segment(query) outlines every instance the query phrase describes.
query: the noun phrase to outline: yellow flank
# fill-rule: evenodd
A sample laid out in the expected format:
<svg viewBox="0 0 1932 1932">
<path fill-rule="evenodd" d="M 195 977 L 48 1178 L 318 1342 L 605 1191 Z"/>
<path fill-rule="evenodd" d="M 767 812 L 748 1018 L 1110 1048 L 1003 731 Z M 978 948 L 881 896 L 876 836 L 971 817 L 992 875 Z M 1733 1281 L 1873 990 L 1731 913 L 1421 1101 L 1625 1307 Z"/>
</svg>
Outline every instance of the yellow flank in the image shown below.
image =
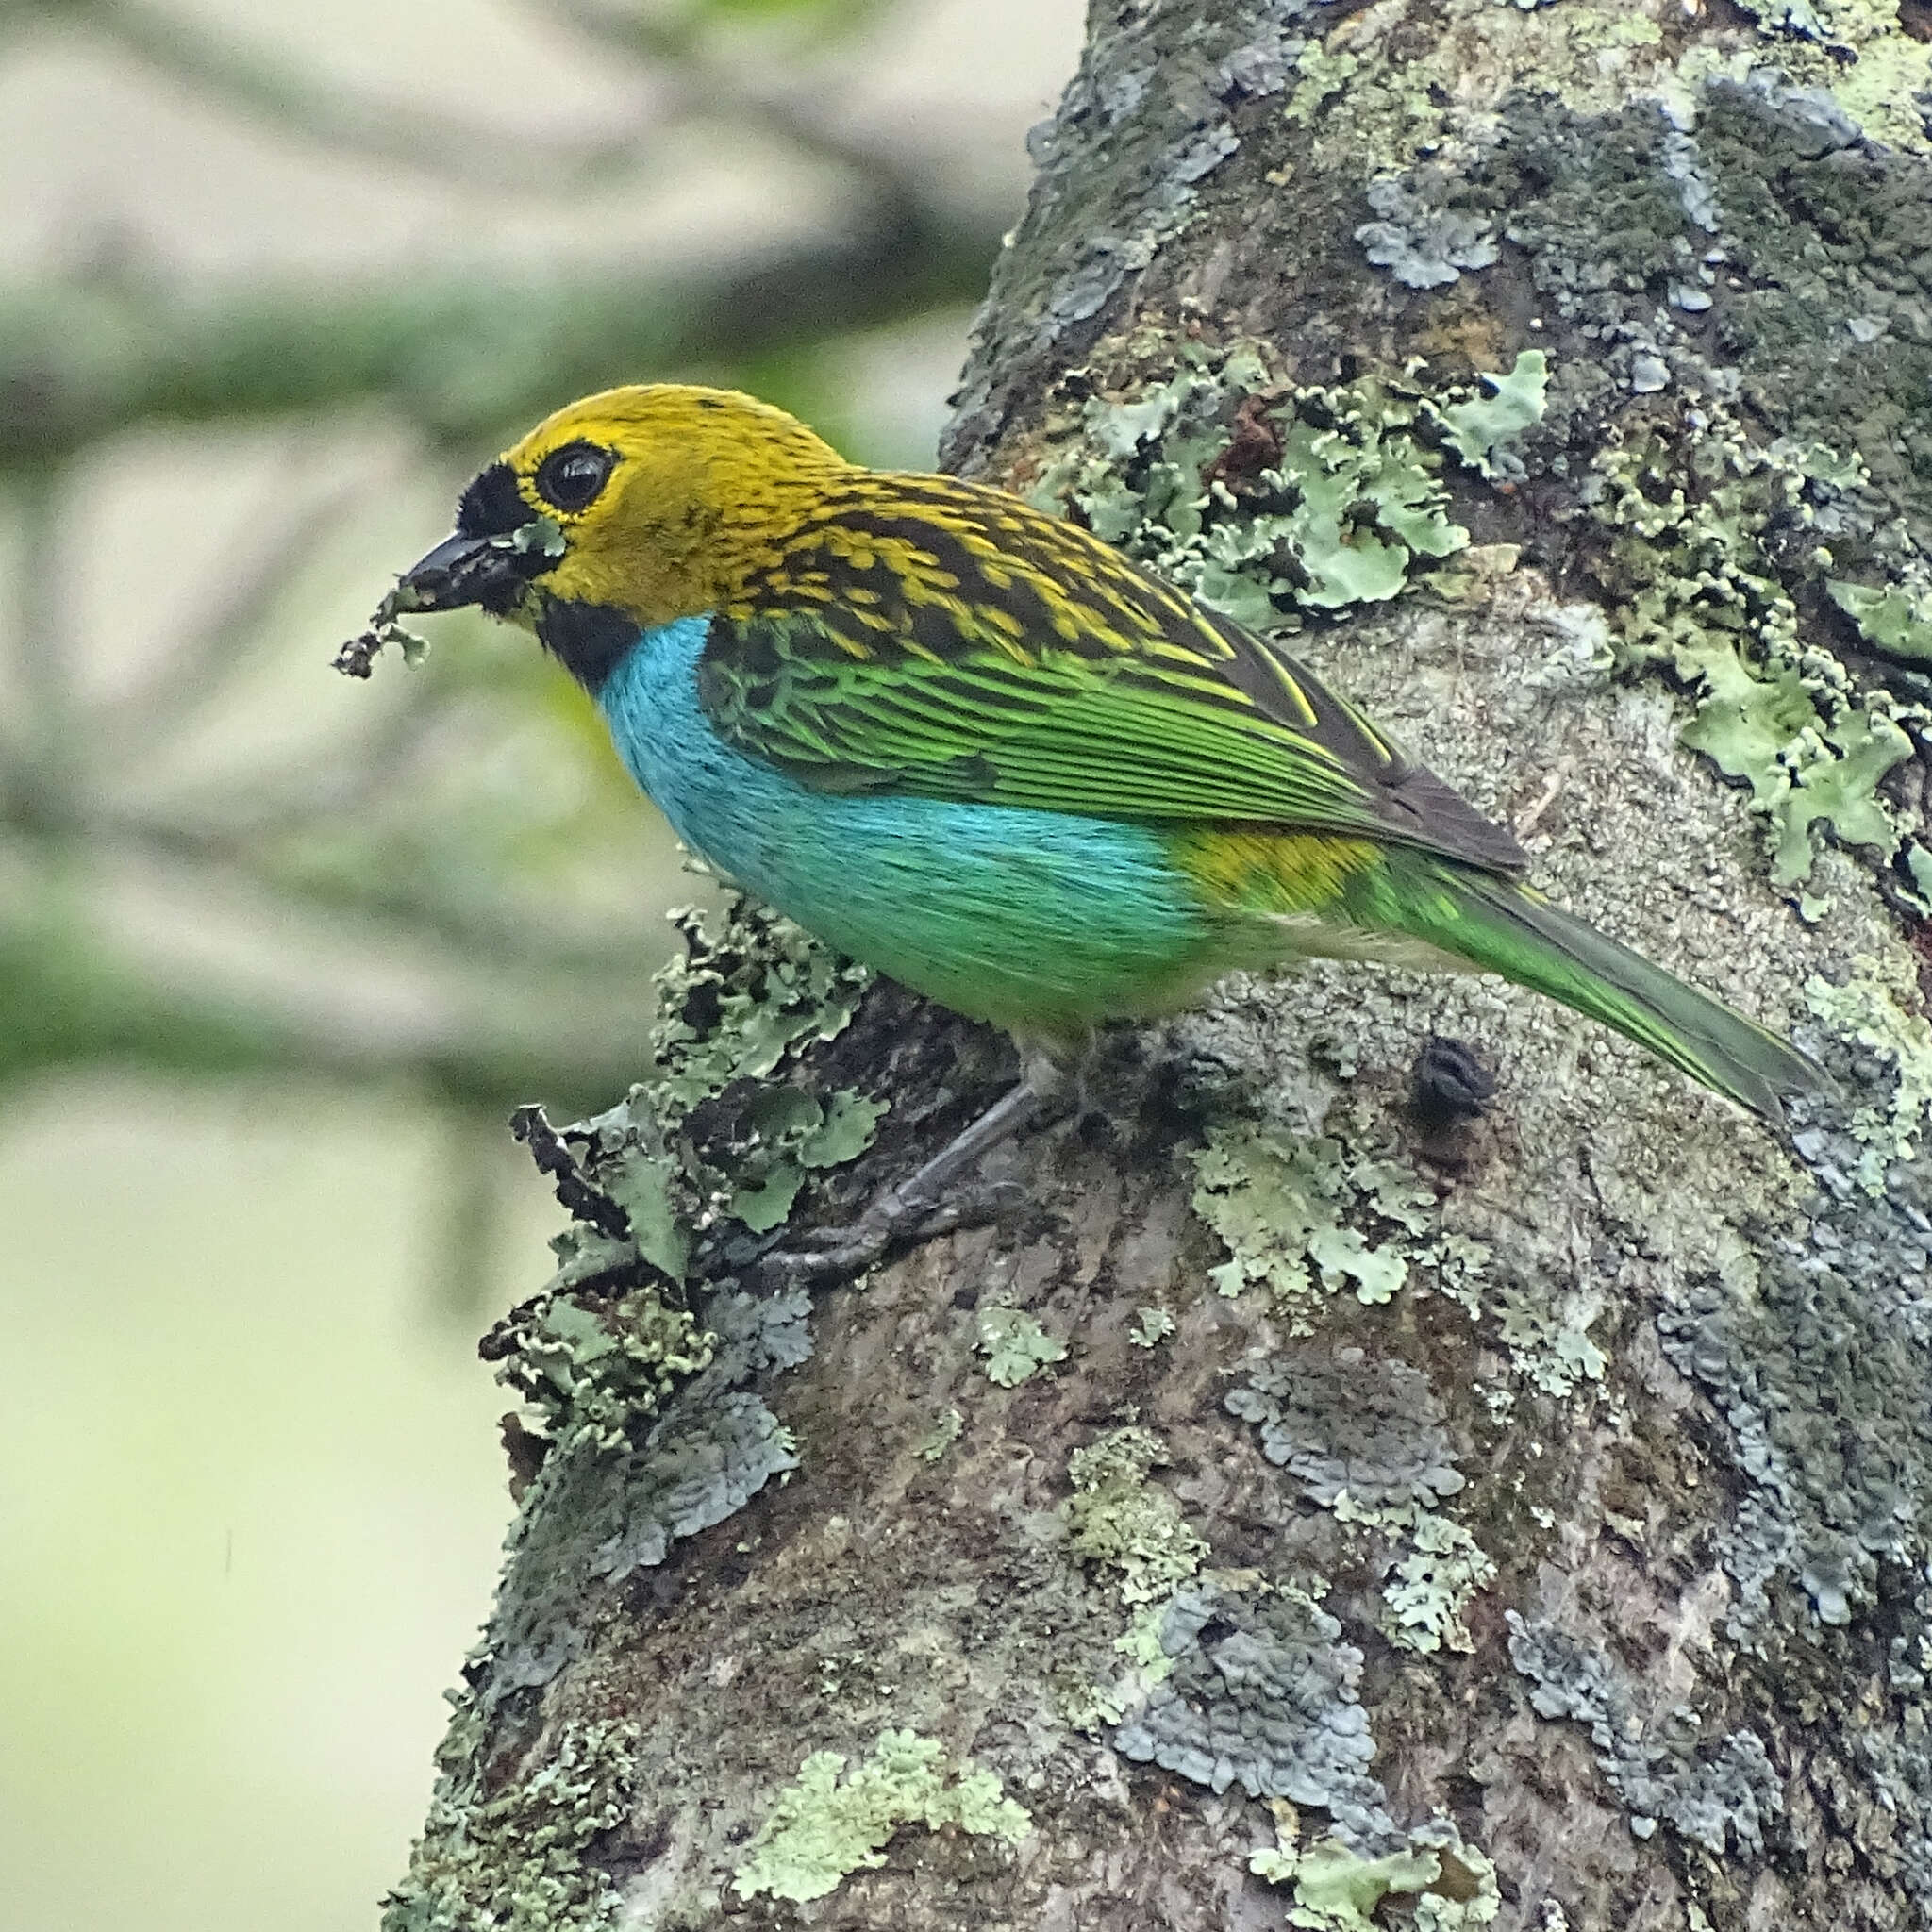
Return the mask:
<svg viewBox="0 0 1932 1932">
<path fill-rule="evenodd" d="M 1317 912 L 1341 904 L 1350 885 L 1383 863 L 1380 848 L 1368 840 L 1323 834 L 1204 826 L 1172 834 L 1171 852 L 1186 872 L 1214 899 L 1229 907 L 1264 913 Z"/>
</svg>

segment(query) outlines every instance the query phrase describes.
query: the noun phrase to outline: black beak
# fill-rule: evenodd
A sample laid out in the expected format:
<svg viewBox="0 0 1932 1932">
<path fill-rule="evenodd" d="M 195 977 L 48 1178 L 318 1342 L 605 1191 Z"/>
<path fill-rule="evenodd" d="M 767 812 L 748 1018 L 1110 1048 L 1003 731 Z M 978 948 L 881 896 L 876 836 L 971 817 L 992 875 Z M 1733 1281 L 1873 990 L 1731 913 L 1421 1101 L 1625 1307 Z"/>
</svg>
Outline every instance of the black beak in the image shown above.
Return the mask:
<svg viewBox="0 0 1932 1932">
<path fill-rule="evenodd" d="M 563 530 L 554 519 L 532 508 L 523 498 L 508 465 L 498 461 L 475 478 L 459 503 L 456 532 L 417 561 L 381 600 L 366 630 L 341 647 L 334 661 L 337 669 L 357 678 L 368 678 L 375 657 L 389 641 L 395 641 L 412 662 L 427 645 L 403 629 L 398 620 L 410 613 L 451 611 L 473 606 L 535 627 L 548 601 L 533 590 L 536 581 L 556 568 L 568 551 Z"/>
<path fill-rule="evenodd" d="M 396 602 L 398 609 L 435 612 L 479 606 L 501 616 L 518 601 L 530 581 L 552 566 L 557 559 L 538 544 L 524 546 L 504 536 L 468 536 L 458 533 L 438 545 L 403 575 L 397 586 Z"/>
</svg>

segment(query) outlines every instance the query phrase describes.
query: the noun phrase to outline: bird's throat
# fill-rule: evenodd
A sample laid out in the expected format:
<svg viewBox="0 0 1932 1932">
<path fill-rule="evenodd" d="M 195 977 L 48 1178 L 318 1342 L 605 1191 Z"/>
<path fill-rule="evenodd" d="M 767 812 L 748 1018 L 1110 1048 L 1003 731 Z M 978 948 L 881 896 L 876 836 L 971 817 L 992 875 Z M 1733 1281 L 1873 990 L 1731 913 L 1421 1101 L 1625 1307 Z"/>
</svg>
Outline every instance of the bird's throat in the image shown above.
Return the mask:
<svg viewBox="0 0 1932 1932">
<path fill-rule="evenodd" d="M 611 606 L 544 596 L 534 625 L 540 641 L 591 695 L 597 695 L 617 665 L 640 640 L 640 626 L 635 617 Z"/>
</svg>

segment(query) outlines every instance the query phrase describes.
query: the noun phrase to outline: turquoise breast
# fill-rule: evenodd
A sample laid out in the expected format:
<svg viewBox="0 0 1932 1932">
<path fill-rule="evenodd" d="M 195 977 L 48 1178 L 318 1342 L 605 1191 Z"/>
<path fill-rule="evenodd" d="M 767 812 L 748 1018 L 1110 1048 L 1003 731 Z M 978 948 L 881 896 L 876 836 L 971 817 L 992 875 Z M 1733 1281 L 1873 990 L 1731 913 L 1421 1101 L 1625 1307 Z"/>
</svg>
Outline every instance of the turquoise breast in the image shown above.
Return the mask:
<svg viewBox="0 0 1932 1932">
<path fill-rule="evenodd" d="M 1033 1036 L 1074 1038 L 1100 1020 L 1172 1010 L 1248 949 L 1206 906 L 1154 828 L 1129 822 L 903 795 L 818 792 L 721 740 L 700 708 L 695 675 L 709 621 L 695 617 L 646 631 L 605 683 L 598 698 L 624 762 L 688 845 L 759 898 L 835 947 L 957 1010 Z"/>
</svg>

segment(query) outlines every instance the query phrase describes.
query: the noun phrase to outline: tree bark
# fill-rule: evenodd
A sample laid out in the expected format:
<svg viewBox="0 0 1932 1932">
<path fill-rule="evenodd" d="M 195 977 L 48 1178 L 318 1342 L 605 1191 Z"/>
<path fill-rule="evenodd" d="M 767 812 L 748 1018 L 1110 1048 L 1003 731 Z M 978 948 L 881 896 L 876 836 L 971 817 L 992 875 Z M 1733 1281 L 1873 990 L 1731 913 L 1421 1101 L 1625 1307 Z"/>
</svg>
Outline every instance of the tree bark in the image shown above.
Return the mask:
<svg viewBox="0 0 1932 1932">
<path fill-rule="evenodd" d="M 1932 1776 L 1925 1702 L 1932 1571 L 1932 1174 L 1915 1149 L 1932 1063 L 1922 996 L 1924 659 L 1932 657 L 1932 180 L 1923 111 L 1932 29 L 1923 4 L 1441 0 L 1096 3 L 1082 68 L 1036 145 L 1041 174 L 983 311 L 946 458 L 1080 516 L 1226 609 L 1300 632 L 1293 647 L 1532 848 L 1537 884 L 1607 931 L 1802 1040 L 1842 1085 L 1784 1141 L 1575 1016 L 1491 982 L 1318 966 L 1274 983 L 1233 978 L 1183 1020 L 1102 1042 L 1087 1119 L 991 1159 L 1002 1210 L 808 1299 L 760 1274 L 762 1246 L 841 1219 L 973 1114 L 1014 1071 L 1006 1044 L 839 965 L 753 910 L 700 930 L 664 985 L 658 1069 L 620 1109 L 558 1141 L 524 1124 L 575 1219 L 558 1278 L 485 1345 L 529 1405 L 508 1434 L 524 1493 L 496 1610 L 458 1697 L 431 1820 L 389 1925 L 884 1926 L 1910 1927 L 1932 1913 Z"/>
</svg>

